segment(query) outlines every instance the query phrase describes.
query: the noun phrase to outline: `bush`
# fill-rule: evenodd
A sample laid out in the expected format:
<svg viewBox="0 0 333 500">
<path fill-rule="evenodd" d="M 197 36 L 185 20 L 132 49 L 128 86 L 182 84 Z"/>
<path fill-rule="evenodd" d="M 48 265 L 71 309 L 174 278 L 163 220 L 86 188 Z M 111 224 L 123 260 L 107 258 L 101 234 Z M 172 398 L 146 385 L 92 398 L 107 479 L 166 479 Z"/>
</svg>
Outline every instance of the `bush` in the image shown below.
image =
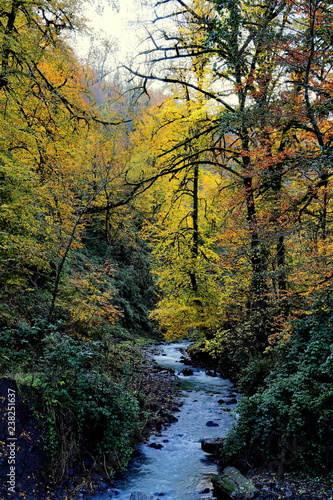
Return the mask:
<svg viewBox="0 0 333 500">
<path fill-rule="evenodd" d="M 40 342 L 43 335 L 45 325 L 43 321 L 41 320 L 32 325 L 25 322 L 20 322 L 14 327 L 5 327 L 0 330 L 0 343 L 2 355 L 0 361 L 0 370 L 2 374 L 11 373 L 18 371 L 23 371 L 27 369 L 32 370 L 33 365 L 36 363 L 41 353 Z"/>
<path fill-rule="evenodd" d="M 60 479 L 66 472 L 68 468 L 77 467 L 89 457 L 100 463 L 105 463 L 108 469 L 108 474 L 112 475 L 115 470 L 124 470 L 132 452 L 132 434 L 139 424 L 139 406 L 137 400 L 125 387 L 121 380 L 116 381 L 112 379 L 108 370 L 108 352 L 102 342 L 87 342 L 74 340 L 66 335 L 55 332 L 48 335 L 44 340 L 44 351 L 31 383 L 34 394 L 35 410 L 44 427 L 45 435 L 46 451 L 50 459 L 49 466 L 56 479 Z"/>
<path fill-rule="evenodd" d="M 306 317 L 293 323 L 289 340 L 274 348 L 276 363 L 269 375 L 265 379 L 262 391 L 243 398 L 238 407 L 239 417 L 237 424 L 229 433 L 226 442 L 226 455 L 233 461 L 242 458 L 254 467 L 263 465 L 273 469 L 287 470 L 304 469 L 322 473 L 332 470 L 333 463 L 333 337 L 331 313 L 323 308 L 319 308 Z"/>
</svg>

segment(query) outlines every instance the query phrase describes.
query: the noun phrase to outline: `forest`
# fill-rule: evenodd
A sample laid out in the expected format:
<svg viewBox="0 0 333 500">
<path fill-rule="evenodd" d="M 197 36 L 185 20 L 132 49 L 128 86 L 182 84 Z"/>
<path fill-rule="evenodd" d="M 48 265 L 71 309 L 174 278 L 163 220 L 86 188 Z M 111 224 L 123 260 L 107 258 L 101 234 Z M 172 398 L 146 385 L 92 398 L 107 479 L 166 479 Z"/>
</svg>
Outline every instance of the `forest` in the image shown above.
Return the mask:
<svg viewBox="0 0 333 500">
<path fill-rule="evenodd" d="M 195 355 L 204 358 L 208 367 L 235 382 L 242 396 L 238 408 L 239 418 L 226 439 L 224 452 L 229 462 L 263 469 L 278 464 L 278 470 L 324 475 L 333 473 L 333 221 L 332 217 L 333 103 L 333 1 L 322 0 L 150 0 L 156 16 L 148 28 L 145 48 L 130 65 L 108 74 L 103 69 L 109 45 L 83 62 L 71 46 L 71 36 L 86 29 L 81 10 L 85 0 L 0 0 L 0 376 L 13 379 L 27 399 L 43 431 L 47 466 L 44 474 L 60 482 L 68 469 L 83 461 L 83 448 L 88 449 L 94 464 L 106 464 L 109 476 L 126 468 L 132 452 L 133 435 L 146 419 L 142 395 L 133 382 L 139 360 L 139 345 L 190 338 Z"/>
</svg>

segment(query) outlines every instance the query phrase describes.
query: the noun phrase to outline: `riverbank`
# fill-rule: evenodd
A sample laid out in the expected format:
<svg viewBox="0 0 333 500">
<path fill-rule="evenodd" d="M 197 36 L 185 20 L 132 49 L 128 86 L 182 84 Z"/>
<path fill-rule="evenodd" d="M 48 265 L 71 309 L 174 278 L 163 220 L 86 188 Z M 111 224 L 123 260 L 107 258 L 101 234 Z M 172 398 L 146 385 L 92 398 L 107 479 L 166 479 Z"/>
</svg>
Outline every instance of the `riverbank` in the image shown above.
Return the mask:
<svg viewBox="0 0 333 500">
<path fill-rule="evenodd" d="M 282 472 L 279 474 L 263 467 L 259 470 L 254 470 L 250 468 L 250 463 L 246 468 L 244 459 L 243 464 L 240 468 L 245 476 L 252 481 L 257 490 L 257 492 L 253 498 L 257 500 L 281 500 L 285 499 L 294 500 L 333 500 L 333 479 L 332 475 L 319 477 L 307 475 L 299 472 L 287 473 Z M 207 354 L 198 347 L 194 346 L 185 355 L 189 363 L 193 363 L 202 367 L 207 370 L 214 370 L 216 367 L 213 361 Z M 222 458 L 219 462 L 221 471 L 228 465 L 234 465 L 239 468 L 240 463 L 232 464 L 228 463 Z M 237 380 L 234 380 L 235 385 L 237 389 Z"/>
<path fill-rule="evenodd" d="M 64 500 L 81 499 L 98 491 L 106 491 L 112 487 L 112 480 L 108 476 L 104 464 L 88 463 L 86 469 L 82 471 L 68 470 L 64 479 L 60 484 L 54 484 L 51 477 L 45 478 L 41 472 L 45 458 L 43 447 L 42 430 L 30 408 L 30 403 L 22 389 L 18 390 L 15 380 L 5 377 L 0 380 L 0 398 L 1 402 L 0 423 L 1 446 L 0 473 L 1 482 L 0 489 L 0 498 L 5 500 L 9 499 L 36 500 Z M 140 404 L 143 417 L 141 428 L 134 433 L 132 437 L 133 451 L 153 433 L 172 422 L 181 402 L 176 378 L 172 371 L 161 368 L 155 363 L 148 349 L 129 380 L 132 392 L 137 395 Z M 10 469 L 10 451 L 8 437 L 8 394 L 9 390 L 15 395 L 15 438 L 15 468 Z M 8 482 L 10 472 L 12 474 L 13 488 Z"/>
<path fill-rule="evenodd" d="M 258 491 L 255 500 L 280 500 L 284 499 L 295 500 L 333 500 L 333 486 L 329 478 L 310 478 L 302 475 L 289 473 L 278 475 L 268 471 L 257 474 L 253 471 L 249 471 L 246 477 L 250 478 Z"/>
</svg>

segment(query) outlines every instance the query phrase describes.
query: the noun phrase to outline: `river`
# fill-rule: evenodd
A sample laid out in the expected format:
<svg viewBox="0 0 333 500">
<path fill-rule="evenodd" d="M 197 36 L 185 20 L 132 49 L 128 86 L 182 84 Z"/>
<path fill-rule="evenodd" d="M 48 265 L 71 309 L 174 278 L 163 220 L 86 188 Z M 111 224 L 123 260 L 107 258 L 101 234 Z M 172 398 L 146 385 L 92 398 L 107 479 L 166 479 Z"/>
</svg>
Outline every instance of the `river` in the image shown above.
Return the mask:
<svg viewBox="0 0 333 500">
<path fill-rule="evenodd" d="M 204 370 L 190 366 L 194 374 L 190 376 L 178 375 L 183 393 L 183 403 L 179 412 L 175 414 L 178 420 L 167 427 L 158 434 L 152 435 L 147 443 L 141 445 L 139 449 L 139 456 L 132 460 L 126 477 L 113 491 L 94 495 L 91 500 L 129 500 L 132 491 L 141 492 L 170 500 L 205 500 L 210 497 L 205 490 L 211 489 L 210 476 L 217 473 L 217 464 L 206 454 L 201 449 L 201 439 L 223 437 L 234 421 L 234 416 L 228 411 L 224 410 L 218 402 L 221 398 L 229 396 L 233 391 L 233 385 L 229 380 L 206 375 Z M 181 349 L 189 345 L 184 343 L 176 343 L 162 346 L 160 354 L 153 356 L 157 363 L 166 368 L 172 368 L 177 375 L 185 366 L 181 362 L 182 353 Z M 161 450 L 148 446 L 154 443 L 162 446 Z M 231 410 L 236 405 L 229 405 Z"/>
</svg>

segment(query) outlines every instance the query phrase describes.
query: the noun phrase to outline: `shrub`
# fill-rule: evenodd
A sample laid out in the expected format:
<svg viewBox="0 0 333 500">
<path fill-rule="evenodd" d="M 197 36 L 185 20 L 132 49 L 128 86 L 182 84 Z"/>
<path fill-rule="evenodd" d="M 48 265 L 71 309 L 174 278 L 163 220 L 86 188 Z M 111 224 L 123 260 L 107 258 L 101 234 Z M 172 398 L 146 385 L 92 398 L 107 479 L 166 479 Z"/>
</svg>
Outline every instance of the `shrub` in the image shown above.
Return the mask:
<svg viewBox="0 0 333 500">
<path fill-rule="evenodd" d="M 44 339 L 44 350 L 33 383 L 33 390 L 35 394 L 35 409 L 44 426 L 45 434 L 46 451 L 50 459 L 49 465 L 56 479 L 62 478 L 68 468 L 77 467 L 90 455 L 97 462 L 106 464 L 110 475 L 116 470 L 122 470 L 126 467 L 132 451 L 132 434 L 139 424 L 139 407 L 136 398 L 127 390 L 122 382 L 112 379 L 107 369 L 108 362 L 108 353 L 102 342 L 87 342 L 74 340 L 66 335 L 53 332 Z"/>
<path fill-rule="evenodd" d="M 265 379 L 262 391 L 243 398 L 238 407 L 239 417 L 237 424 L 229 433 L 226 442 L 226 454 L 232 460 L 242 458 L 254 467 L 262 465 L 285 470 L 300 469 L 312 470 L 321 473 L 329 471 L 333 464 L 333 339 L 331 312 L 327 309 L 320 307 L 309 315 L 293 323 L 289 340 L 274 348 L 276 363 L 270 373 Z"/>
</svg>

